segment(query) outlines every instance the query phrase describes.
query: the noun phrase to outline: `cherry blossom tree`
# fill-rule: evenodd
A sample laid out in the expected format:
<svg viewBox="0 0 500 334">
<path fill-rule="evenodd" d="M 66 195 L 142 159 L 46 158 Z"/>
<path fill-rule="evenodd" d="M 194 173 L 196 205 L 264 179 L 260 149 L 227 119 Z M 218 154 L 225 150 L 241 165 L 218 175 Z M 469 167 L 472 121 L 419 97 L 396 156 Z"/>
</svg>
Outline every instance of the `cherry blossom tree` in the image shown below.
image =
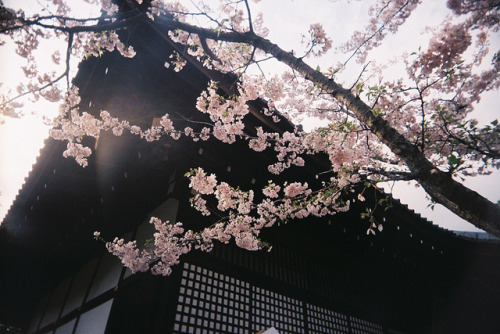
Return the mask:
<svg viewBox="0 0 500 334">
<path fill-rule="evenodd" d="M 313 22 L 303 36 L 304 51 L 285 50 L 266 38 L 268 32 L 260 14 L 254 13 L 255 4 L 246 0 L 193 2 L 185 6 L 178 2 L 130 0 L 86 0 L 101 7 L 102 15 L 93 18 L 72 16 L 69 5 L 62 0 L 53 0 L 46 13 L 27 17 L 23 11 L 0 6 L 0 30 L 3 40 L 10 39 L 17 44 L 16 53 L 26 59 L 24 71 L 29 83 L 19 87 L 17 95 L 3 93 L 0 97 L 0 113 L 14 116 L 23 97 L 62 102 L 59 116 L 55 119 L 51 137 L 68 142 L 64 154 L 85 167 L 92 150 L 81 143 L 84 136 L 97 137 L 100 131 L 110 131 L 117 136 L 127 131 L 153 143 L 163 137 L 179 138 L 185 136 L 197 141 L 213 137 L 228 144 L 243 140 L 248 142 L 249 149 L 259 152 L 275 152 L 276 161 L 268 167 L 270 173 L 277 175 L 287 169 L 304 167 L 306 155 L 327 154 L 332 167 L 321 187 L 314 188 L 295 179 L 278 184 L 271 179 L 264 189 L 241 190 L 238 186 L 219 181 L 215 175 L 196 166 L 186 175 L 195 194 L 190 204 L 203 215 L 209 216 L 215 211 L 223 217 L 201 231 L 186 231 L 181 223 L 165 222 L 153 217 L 150 222 L 156 227 L 153 250 L 140 250 L 135 243 L 117 239 L 107 244 L 108 249 L 134 271 L 152 270 L 156 274 L 168 275 L 181 256 L 194 248 L 209 251 L 215 240 L 226 243 L 232 240 L 240 247 L 251 250 L 267 247 L 258 237 L 262 229 L 290 219 L 329 215 L 348 210 L 350 203 L 341 196 L 356 189 L 376 186 L 380 182 L 413 180 L 419 183 L 431 198 L 479 228 L 500 237 L 500 207 L 462 184 L 461 177 L 489 173 L 500 166 L 500 126 L 497 120 L 482 126 L 470 115 L 484 93 L 498 89 L 500 64 L 498 52 L 490 52 L 489 44 L 499 31 L 500 1 L 447 0 L 450 14 L 438 28 L 434 28 L 427 47 L 400 56 L 405 70 L 398 79 L 386 79 L 383 66 L 370 65 L 366 58 L 390 35 L 396 33 L 419 5 L 417 0 L 378 0 L 371 5 L 366 25 L 341 44 L 335 45 L 321 24 Z M 145 129 L 102 111 L 99 117 L 94 117 L 79 107 L 78 88 L 70 86 L 70 57 L 81 59 L 116 50 L 125 57 L 135 57 L 134 48 L 120 40 L 120 33 L 137 22 L 154 25 L 166 32 L 173 42 L 185 46 L 184 53 L 175 53 L 165 61 L 165 67 L 178 71 L 189 61 L 235 76 L 235 85 L 229 90 L 212 81 L 197 99 L 196 108 L 210 118 L 211 123 L 180 129 L 167 113 L 157 126 Z M 282 115 L 293 121 L 305 117 L 319 120 L 323 126 L 307 133 L 297 126 L 293 132 L 267 132 L 260 128 L 253 130 L 244 126 L 249 110 L 248 101 L 260 99 L 268 106 L 262 112 L 277 122 Z M 61 73 L 43 73 L 33 54 L 41 41 L 54 39 L 66 40 L 66 48 L 53 52 L 53 61 L 63 67 Z M 334 45 L 339 60 L 326 69 L 308 65 L 316 59 L 329 55 Z M 365 65 L 358 76 L 346 81 L 340 78 L 352 62 Z M 287 69 L 272 76 L 264 74 L 262 67 L 265 62 L 279 62 Z M 369 222 L 367 234 L 383 228 L 368 209 L 362 216 Z M 357 199 L 365 200 L 361 191 Z"/>
</svg>

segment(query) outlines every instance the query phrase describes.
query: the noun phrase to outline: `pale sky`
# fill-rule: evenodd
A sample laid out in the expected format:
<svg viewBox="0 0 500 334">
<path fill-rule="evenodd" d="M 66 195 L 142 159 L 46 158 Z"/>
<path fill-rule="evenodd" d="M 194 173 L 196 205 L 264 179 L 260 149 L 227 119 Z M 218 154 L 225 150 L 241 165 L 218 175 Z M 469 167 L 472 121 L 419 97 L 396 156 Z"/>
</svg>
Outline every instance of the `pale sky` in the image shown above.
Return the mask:
<svg viewBox="0 0 500 334">
<path fill-rule="evenodd" d="M 365 1 L 339 1 L 317 0 L 301 1 L 277 0 L 269 1 L 263 0 L 262 5 L 265 25 L 270 29 L 269 39 L 288 50 L 301 49 L 297 43 L 308 30 L 310 23 L 327 22 L 325 29 L 331 38 L 338 43 L 346 40 L 350 31 L 363 26 L 367 8 Z M 0 125 L 0 221 L 2 220 L 29 172 L 48 132 L 49 127 L 41 125 L 42 121 L 31 113 L 38 115 L 42 112 L 56 113 L 57 105 L 38 103 L 26 106 L 24 112 L 27 116 L 20 119 L 7 119 L 4 125 Z M 405 50 L 411 52 L 420 46 L 424 47 L 428 38 L 420 33 L 426 25 L 437 26 L 446 14 L 445 1 L 424 0 L 422 5 L 402 27 L 397 35 L 388 37 L 383 47 L 375 50 L 372 54 L 375 59 L 386 60 L 397 56 Z M 434 211 L 427 208 L 428 202 L 422 189 L 409 186 L 402 185 L 395 188 L 393 196 L 413 209 L 442 227 L 457 230 L 479 231 L 475 227 L 456 216 L 446 209 L 437 207 Z M 22 75 L 17 57 L 12 57 L 13 49 L 8 46 L 0 46 L 0 82 L 9 84 L 14 88 L 13 82 Z M 469 178 L 465 184 L 495 202 L 500 199 L 500 173 L 496 173 L 486 177 Z M 477 109 L 477 116 L 484 121 L 490 121 L 499 116 L 497 108 L 499 98 L 497 91 L 487 95 Z M 320 61 L 308 60 L 309 64 L 314 67 L 319 64 L 323 68 L 344 59 L 338 58 L 330 63 L 330 59 Z M 346 73 L 346 77 L 358 77 L 359 65 L 353 65 Z M 490 49 L 496 50 L 500 49 L 500 42 L 497 38 Z M 36 9 L 37 0 L 23 1 L 23 6 L 28 3 Z M 7 6 L 20 3 L 12 0 L 3 2 Z M 49 66 L 50 60 L 40 62 Z"/>
</svg>

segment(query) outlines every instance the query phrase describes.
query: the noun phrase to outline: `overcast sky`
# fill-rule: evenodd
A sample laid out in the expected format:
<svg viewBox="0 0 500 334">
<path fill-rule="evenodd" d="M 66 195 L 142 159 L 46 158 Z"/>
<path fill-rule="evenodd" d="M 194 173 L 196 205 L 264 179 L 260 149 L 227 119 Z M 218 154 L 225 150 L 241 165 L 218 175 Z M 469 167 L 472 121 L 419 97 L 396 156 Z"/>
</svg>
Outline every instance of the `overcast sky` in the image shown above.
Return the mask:
<svg viewBox="0 0 500 334">
<path fill-rule="evenodd" d="M 263 0 L 261 5 L 266 26 L 270 29 L 269 39 L 288 50 L 296 50 L 301 48 L 300 43 L 301 35 L 307 32 L 311 23 L 322 22 L 329 36 L 338 44 L 346 40 L 351 32 L 364 26 L 367 10 L 365 1 L 352 1 L 304 0 L 300 1 L 280 0 Z M 26 118 L 18 119 L 7 119 L 4 125 L 0 125 L 0 220 L 2 220 L 29 172 L 48 132 L 48 126 L 41 126 L 41 118 L 30 114 L 39 115 L 41 111 L 54 113 L 58 107 L 54 105 L 37 103 L 33 105 L 27 105 L 25 109 Z M 448 12 L 445 7 L 445 1 L 424 0 L 421 6 L 395 36 L 388 37 L 383 47 L 376 49 L 371 56 L 379 63 L 398 56 L 404 51 L 414 51 L 420 46 L 425 47 L 428 36 L 421 33 L 426 25 L 437 26 Z M 433 212 L 427 208 L 428 202 L 422 189 L 412 186 L 398 186 L 394 191 L 394 196 L 437 224 L 448 229 L 478 231 L 475 227 L 451 213 L 446 209 L 437 207 Z M 12 45 L 0 46 L 0 82 L 12 85 L 22 75 L 17 58 L 12 56 L 13 50 Z M 500 172 L 486 177 L 476 177 L 466 181 L 466 185 L 474 189 L 494 202 L 500 199 Z M 499 116 L 496 107 L 499 101 L 498 92 L 493 92 L 484 98 L 476 113 L 481 119 L 488 122 Z M 313 68 L 320 64 L 323 69 L 347 57 L 333 54 L 331 58 L 318 61 L 313 59 L 308 61 Z M 350 76 L 356 77 L 360 67 L 353 63 L 344 76 L 347 81 Z M 39 4 L 35 1 L 21 1 L 35 9 Z M 495 39 L 491 48 L 497 51 L 500 47 L 500 41 Z M 20 5 L 18 1 L 9 0 L 3 2 L 8 6 Z M 394 67 L 393 76 L 399 70 Z M 46 60 L 43 64 L 51 63 Z"/>
</svg>

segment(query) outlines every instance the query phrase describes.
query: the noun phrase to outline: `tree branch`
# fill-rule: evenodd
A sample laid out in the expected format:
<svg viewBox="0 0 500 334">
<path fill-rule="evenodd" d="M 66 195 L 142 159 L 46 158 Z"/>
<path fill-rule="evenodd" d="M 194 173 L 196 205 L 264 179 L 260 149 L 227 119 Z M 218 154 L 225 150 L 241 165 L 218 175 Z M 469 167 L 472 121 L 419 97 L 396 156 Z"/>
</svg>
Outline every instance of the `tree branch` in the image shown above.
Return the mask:
<svg viewBox="0 0 500 334">
<path fill-rule="evenodd" d="M 432 198 L 466 220 L 496 236 L 500 236 L 500 207 L 493 203 L 476 192 L 464 186 L 460 183 L 452 179 L 450 175 L 437 169 L 425 156 L 420 150 L 392 127 L 380 116 L 375 116 L 370 107 L 358 98 L 354 96 L 351 92 L 312 68 L 289 52 L 283 50 L 268 40 L 260 37 L 251 32 L 242 33 L 230 32 L 216 32 L 187 24 L 167 19 L 159 19 L 158 22 L 168 29 L 181 29 L 207 38 L 216 39 L 228 42 L 246 43 L 254 46 L 273 56 L 278 60 L 287 65 L 320 88 L 331 95 L 355 114 L 357 119 L 363 123 L 406 164 L 417 180 Z"/>
</svg>

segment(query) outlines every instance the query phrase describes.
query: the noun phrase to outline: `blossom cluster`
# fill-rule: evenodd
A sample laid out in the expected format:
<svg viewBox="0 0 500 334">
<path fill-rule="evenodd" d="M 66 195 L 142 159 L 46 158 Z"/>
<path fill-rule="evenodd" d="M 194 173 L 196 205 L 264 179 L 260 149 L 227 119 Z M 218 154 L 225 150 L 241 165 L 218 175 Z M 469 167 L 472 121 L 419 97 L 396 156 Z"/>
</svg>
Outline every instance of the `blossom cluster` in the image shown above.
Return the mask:
<svg viewBox="0 0 500 334">
<path fill-rule="evenodd" d="M 68 145 L 67 150 L 62 154 L 66 157 L 73 157 L 78 163 L 84 167 L 88 164 L 87 159 L 91 154 L 91 148 L 82 146 L 81 142 L 84 137 L 91 137 L 98 138 L 101 131 L 110 131 L 116 136 L 120 136 L 126 131 L 138 136 L 149 142 L 157 141 L 164 136 L 168 136 L 176 140 L 183 135 L 194 138 L 192 140 L 209 140 L 211 133 L 211 129 L 205 126 L 199 133 L 195 133 L 192 128 L 185 128 L 184 131 L 176 130 L 167 113 L 160 119 L 159 126 L 152 126 L 147 129 L 142 129 L 136 125 L 130 125 L 129 121 L 119 119 L 111 116 L 109 112 L 105 110 L 101 111 L 100 117 L 96 117 L 86 112 L 80 112 L 79 108 L 80 100 L 77 87 L 73 86 L 66 96 L 65 103 L 61 105 L 59 115 L 53 122 L 53 127 L 49 132 L 51 137 L 57 140 L 67 141 Z"/>
<path fill-rule="evenodd" d="M 224 217 L 214 224 L 198 232 L 189 231 L 184 233 L 181 223 L 171 225 L 156 218 L 150 219 L 157 230 L 153 250 L 140 250 L 134 242 L 126 243 L 120 239 L 108 244 L 108 249 L 120 258 L 125 265 L 130 266 L 133 271 L 143 271 L 150 268 L 153 274 L 170 275 L 171 267 L 178 262 L 179 257 L 192 249 L 211 250 L 215 241 L 227 243 L 233 240 L 238 247 L 253 251 L 261 249 L 266 245 L 258 238 L 262 229 L 273 226 L 278 222 L 315 216 L 331 215 L 348 210 L 350 202 L 341 200 L 342 193 L 352 185 L 361 182 L 358 175 L 347 173 L 338 173 L 338 178 L 333 177 L 318 190 L 313 191 L 307 183 L 295 182 L 286 182 L 281 186 L 271 181 L 261 190 L 265 197 L 258 204 L 254 200 L 253 190 L 245 191 L 232 187 L 225 182 L 218 182 L 216 175 L 207 173 L 201 168 L 196 168 L 186 174 L 190 181 L 189 186 L 195 193 L 190 204 L 203 215 L 207 216 L 216 211 Z M 172 129 L 172 123 L 165 117 L 161 122 L 164 129 Z M 206 196 L 212 197 L 215 201 L 214 207 L 209 207 L 210 200 Z M 260 130 L 260 137 L 264 133 Z"/>
<path fill-rule="evenodd" d="M 236 140 L 236 136 L 242 136 L 244 127 L 243 118 L 248 114 L 249 110 L 247 102 L 257 98 L 257 92 L 252 85 L 240 86 L 238 89 L 239 94 L 229 97 L 225 97 L 219 94 L 217 84 L 211 80 L 206 91 L 202 92 L 197 101 L 196 108 L 203 113 L 207 113 L 214 124 L 213 133 L 214 137 L 226 143 L 232 143 Z"/>
<path fill-rule="evenodd" d="M 326 36 L 326 33 L 321 24 L 317 23 L 311 25 L 309 31 L 311 38 L 308 44 L 310 48 L 312 54 L 317 57 L 321 56 L 330 50 L 332 46 L 332 40 Z M 321 47 L 318 50 L 317 46 Z"/>
<path fill-rule="evenodd" d="M 151 260 L 151 255 L 146 251 L 142 251 L 137 248 L 137 241 L 131 241 L 127 242 L 123 239 L 116 238 L 111 242 L 107 243 L 106 246 L 109 252 L 114 255 L 118 257 L 126 267 L 130 269 L 133 273 L 140 272 L 144 272 L 149 270 L 149 264 Z"/>
<path fill-rule="evenodd" d="M 253 150 L 257 152 L 261 152 L 265 150 L 266 148 L 270 146 L 268 139 L 270 135 L 270 134 L 264 132 L 264 131 L 261 127 L 257 127 L 257 138 L 253 139 L 253 138 L 249 140 L 249 147 Z"/>
<path fill-rule="evenodd" d="M 108 251 L 119 258 L 125 266 L 129 268 L 133 273 L 138 272 L 143 272 L 149 270 L 154 274 L 166 276 L 170 274 L 172 266 L 179 263 L 180 256 L 190 251 L 193 238 L 192 232 L 185 233 L 181 223 L 171 224 L 168 221 L 164 222 L 158 218 L 152 217 L 149 223 L 154 224 L 156 231 L 154 234 L 154 245 L 151 249 L 147 248 L 140 249 L 136 241 L 131 241 L 127 242 L 123 239 L 115 238 L 113 242 L 105 243 Z"/>
<path fill-rule="evenodd" d="M 85 33 L 77 35 L 77 42 L 81 43 L 82 49 L 86 55 L 90 55 L 96 57 L 100 57 L 105 50 L 109 52 L 116 50 L 123 56 L 129 58 L 133 58 L 136 53 L 131 45 L 127 47 L 121 42 L 117 33 L 105 31 L 106 32 L 90 34 Z"/>
<path fill-rule="evenodd" d="M 214 174 L 208 175 L 201 167 L 190 171 L 186 175 L 190 180 L 190 187 L 197 193 L 191 203 L 193 207 L 204 215 L 209 215 L 216 209 L 221 214 L 225 214 L 225 218 L 218 223 L 203 230 L 201 234 L 205 244 L 216 240 L 226 243 L 233 238 L 238 246 L 252 250 L 260 249 L 258 237 L 262 228 L 273 226 L 276 222 L 296 218 L 305 218 L 311 215 L 320 216 L 346 211 L 349 206 L 349 201 L 345 202 L 340 199 L 342 192 L 352 184 L 359 182 L 359 177 L 353 176 L 348 180 L 341 181 L 333 178 L 320 189 L 313 191 L 308 184 L 299 182 L 285 183 L 282 187 L 271 181 L 261 192 L 266 196 L 260 203 L 255 203 L 253 190 L 245 191 L 235 188 L 224 182 L 218 182 Z M 212 195 L 216 202 L 215 207 L 209 210 L 206 199 L 201 194 L 206 195 Z"/>
</svg>

